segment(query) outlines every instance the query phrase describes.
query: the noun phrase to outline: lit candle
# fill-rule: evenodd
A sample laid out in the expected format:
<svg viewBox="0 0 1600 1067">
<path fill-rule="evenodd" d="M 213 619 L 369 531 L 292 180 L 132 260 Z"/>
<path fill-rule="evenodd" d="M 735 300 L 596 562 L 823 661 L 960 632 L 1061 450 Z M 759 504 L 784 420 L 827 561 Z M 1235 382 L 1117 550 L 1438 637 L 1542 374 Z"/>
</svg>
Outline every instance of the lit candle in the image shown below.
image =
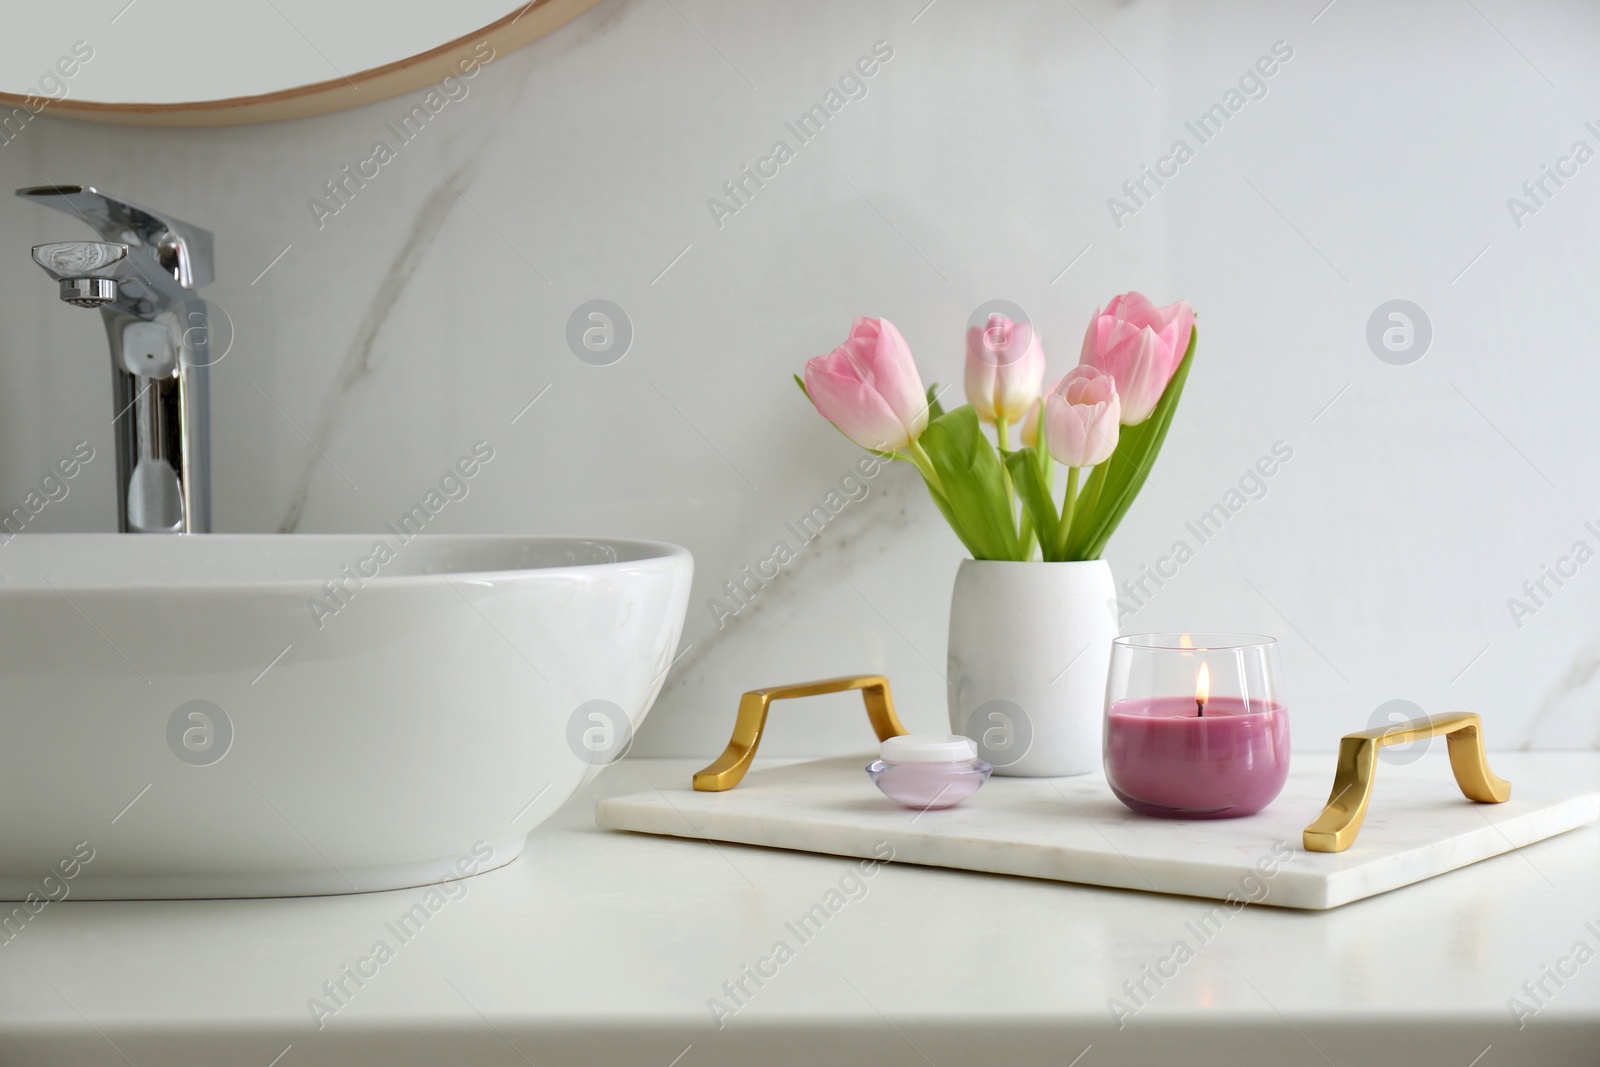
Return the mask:
<svg viewBox="0 0 1600 1067">
<path fill-rule="evenodd" d="M 1274 698 L 1276 652 L 1273 640 L 1235 635 L 1199 635 L 1192 648 L 1161 634 L 1117 639 L 1108 690 L 1104 742 L 1105 771 L 1112 790 L 1129 808 L 1144 814 L 1177 818 L 1218 818 L 1248 815 L 1265 808 L 1282 790 L 1289 766 L 1289 727 L 1287 709 Z M 1193 695 L 1158 695 L 1163 684 L 1181 671 L 1190 680 Z M 1227 684 L 1214 694 L 1213 664 Z"/>
</svg>

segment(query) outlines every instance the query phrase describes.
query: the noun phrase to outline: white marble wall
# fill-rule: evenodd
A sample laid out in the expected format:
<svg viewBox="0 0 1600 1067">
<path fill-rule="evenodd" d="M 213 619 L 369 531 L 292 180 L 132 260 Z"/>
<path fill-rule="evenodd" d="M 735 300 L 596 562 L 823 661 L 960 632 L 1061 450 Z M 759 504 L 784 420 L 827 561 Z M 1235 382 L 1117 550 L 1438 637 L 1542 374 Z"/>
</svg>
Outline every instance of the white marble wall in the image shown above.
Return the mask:
<svg viewBox="0 0 1600 1067">
<path fill-rule="evenodd" d="M 439 521 L 441 530 L 639 535 L 687 544 L 699 568 L 685 651 L 637 745 L 646 754 L 715 754 L 743 688 L 848 671 L 887 671 L 911 726 L 942 729 L 945 609 L 960 550 L 906 467 L 886 471 L 748 608 L 719 629 L 705 603 L 847 473 L 859 454 L 812 413 L 789 378 L 805 359 L 836 345 L 857 313 L 898 322 L 931 379 L 958 380 L 962 325 L 982 300 L 1014 299 L 1040 324 L 1056 371 L 1070 365 L 1094 304 L 1125 288 L 1192 302 L 1202 316 L 1199 358 L 1162 461 L 1108 552 L 1119 577 L 1138 577 L 1280 440 L 1294 457 L 1126 623 L 1127 629 L 1244 629 L 1282 636 L 1299 748 L 1324 749 L 1390 699 L 1484 712 L 1493 746 L 1600 747 L 1600 560 L 1587 562 L 1520 621 L 1506 603 L 1581 540 L 1600 550 L 1600 478 L 1594 470 L 1600 161 L 1589 161 L 1518 221 L 1506 201 L 1581 140 L 1600 150 L 1600 9 L 1580 2 L 1223 2 L 813 3 L 609 0 L 549 38 L 495 62 L 320 229 L 307 203 L 410 105 L 396 100 L 325 118 L 232 130 L 130 130 L 41 119 L 0 151 L 6 184 L 89 181 L 216 230 L 220 269 L 210 296 L 232 316 L 237 342 L 214 375 L 216 524 L 227 531 L 366 531 L 402 510 L 479 437 L 501 457 Z M 70 220 L 6 199 L 0 205 L 0 501 L 9 506 L 81 438 L 111 454 L 109 379 L 97 317 L 61 306 L 25 253 L 29 243 L 82 235 Z M 744 208 L 718 225 L 706 201 L 770 146 L 880 40 L 894 57 Z M 1294 51 L 1250 101 L 1118 227 L 1106 200 L 1160 157 L 1278 41 Z M 773 715 L 769 751 L 804 754 L 865 747 L 860 708 L 833 698 Z M 621 305 L 636 333 L 625 359 L 607 367 L 580 362 L 564 340 L 571 311 L 596 297 Z M 1409 366 L 1380 362 L 1365 339 L 1368 316 L 1396 297 L 1417 302 L 1432 322 L 1432 347 Z M 94 462 L 37 521 L 37 530 L 106 529 L 112 524 L 110 462 Z"/>
</svg>

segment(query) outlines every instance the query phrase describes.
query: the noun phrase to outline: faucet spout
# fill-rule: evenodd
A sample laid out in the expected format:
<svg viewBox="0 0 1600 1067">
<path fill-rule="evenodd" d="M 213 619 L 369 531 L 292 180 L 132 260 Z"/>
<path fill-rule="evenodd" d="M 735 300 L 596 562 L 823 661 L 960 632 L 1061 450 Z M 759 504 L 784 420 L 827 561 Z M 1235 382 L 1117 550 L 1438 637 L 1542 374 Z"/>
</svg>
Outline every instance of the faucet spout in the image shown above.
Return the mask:
<svg viewBox="0 0 1600 1067">
<path fill-rule="evenodd" d="M 49 185 L 16 189 L 17 197 L 75 216 L 95 230 L 103 241 L 128 244 L 132 252 L 148 260 L 179 287 L 189 290 L 197 290 L 213 281 L 213 237 L 209 231 L 156 211 L 147 209 L 89 186 L 77 185 Z"/>
<path fill-rule="evenodd" d="M 208 378 L 210 326 L 208 305 L 195 291 L 213 279 L 212 235 L 207 230 L 104 193 L 90 186 L 57 185 L 22 188 L 16 195 L 75 216 L 95 230 L 103 240 L 47 243 L 33 248 L 33 259 L 59 283 L 61 299 L 74 306 L 99 309 L 107 332 L 113 370 L 119 530 L 143 533 L 204 533 L 211 529 Z"/>
</svg>

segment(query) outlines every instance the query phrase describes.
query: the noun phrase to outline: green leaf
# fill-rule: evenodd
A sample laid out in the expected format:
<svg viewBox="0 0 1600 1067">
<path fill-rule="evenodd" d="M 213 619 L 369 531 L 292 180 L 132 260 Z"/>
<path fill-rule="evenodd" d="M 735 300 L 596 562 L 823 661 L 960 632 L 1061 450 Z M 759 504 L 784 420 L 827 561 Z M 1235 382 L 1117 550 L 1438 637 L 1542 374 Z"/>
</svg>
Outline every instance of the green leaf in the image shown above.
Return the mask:
<svg viewBox="0 0 1600 1067">
<path fill-rule="evenodd" d="M 1046 483 L 1033 449 L 1026 449 L 1008 454 L 1006 463 L 1019 498 L 1038 538 L 1043 560 L 1050 561 L 1059 535 L 1059 520 L 1049 487 Z"/>
<path fill-rule="evenodd" d="M 1008 503 L 1000 460 L 992 444 L 982 432 L 975 411 L 966 404 L 931 422 L 918 441 L 929 457 L 940 480 L 948 509 L 945 515 L 976 559 L 1017 561 L 1022 559 L 1022 550 Z"/>
<path fill-rule="evenodd" d="M 1092 469 L 1081 491 L 1072 523 L 1072 529 L 1069 541 L 1069 559 L 1078 560 L 1085 558 L 1077 554 L 1078 547 L 1084 544 L 1088 539 L 1090 527 L 1096 525 L 1098 512 L 1097 507 L 1107 475 L 1112 465 L 1112 459 Z M 1119 433 L 1119 445 L 1122 438 Z"/>
<path fill-rule="evenodd" d="M 1056 465 L 1049 453 L 1043 431 L 1036 433 L 1036 440 L 1032 448 L 1042 478 L 1047 491 L 1053 492 L 1053 476 Z"/>
<path fill-rule="evenodd" d="M 1198 336 L 1195 327 L 1184 357 L 1151 416 L 1138 426 L 1122 428 L 1117 448 L 1108 461 L 1095 470 L 1085 491 L 1096 492 L 1095 499 L 1083 501 L 1091 514 L 1080 537 L 1076 521 L 1068 558 L 1080 560 L 1097 559 L 1142 487 L 1165 439 L 1191 367 Z"/>
<path fill-rule="evenodd" d="M 964 530 L 959 520 L 951 508 L 949 503 L 932 485 L 925 482 L 930 496 L 953 531 L 970 553 L 976 558 L 984 558 L 979 554 L 981 549 L 972 541 Z"/>
<path fill-rule="evenodd" d="M 802 378 L 799 374 L 793 374 L 794 380 L 801 391 L 806 397 L 809 402 L 811 400 L 808 390 Z"/>
<path fill-rule="evenodd" d="M 1037 534 L 1034 528 L 1032 519 L 1025 507 L 1021 513 L 1019 527 L 1019 536 L 1021 540 L 1021 557 L 1023 561 L 1031 561 L 1037 544 Z"/>
<path fill-rule="evenodd" d="M 937 382 L 928 387 L 926 395 L 930 422 L 942 417 L 946 413 L 937 396 Z"/>
</svg>

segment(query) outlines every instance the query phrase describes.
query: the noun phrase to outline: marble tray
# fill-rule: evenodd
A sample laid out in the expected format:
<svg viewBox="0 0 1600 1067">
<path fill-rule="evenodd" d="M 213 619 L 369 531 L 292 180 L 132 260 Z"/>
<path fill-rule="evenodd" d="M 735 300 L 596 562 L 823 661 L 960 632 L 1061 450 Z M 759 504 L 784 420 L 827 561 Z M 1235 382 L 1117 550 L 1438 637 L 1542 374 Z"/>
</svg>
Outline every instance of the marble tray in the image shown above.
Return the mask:
<svg viewBox="0 0 1600 1067">
<path fill-rule="evenodd" d="M 1503 804 L 1477 804 L 1464 798 L 1452 779 L 1441 747 L 1416 764 L 1379 767 L 1370 810 L 1357 842 L 1342 854 L 1308 853 L 1301 849 L 1301 831 L 1322 810 L 1332 779 L 1333 755 L 1299 757 L 1282 794 L 1266 811 L 1241 819 L 1185 822 L 1137 817 L 1115 800 L 1101 776 L 1054 779 L 993 778 L 966 805 L 922 813 L 901 808 L 879 793 L 863 771 L 870 754 L 755 769 L 733 790 L 715 793 L 672 788 L 605 799 L 596 808 L 600 827 L 869 858 L 892 857 L 902 862 L 1304 909 L 1329 909 L 1436 876 L 1600 819 L 1600 792 L 1543 787 L 1537 780 L 1513 778 L 1513 799 Z"/>
</svg>

